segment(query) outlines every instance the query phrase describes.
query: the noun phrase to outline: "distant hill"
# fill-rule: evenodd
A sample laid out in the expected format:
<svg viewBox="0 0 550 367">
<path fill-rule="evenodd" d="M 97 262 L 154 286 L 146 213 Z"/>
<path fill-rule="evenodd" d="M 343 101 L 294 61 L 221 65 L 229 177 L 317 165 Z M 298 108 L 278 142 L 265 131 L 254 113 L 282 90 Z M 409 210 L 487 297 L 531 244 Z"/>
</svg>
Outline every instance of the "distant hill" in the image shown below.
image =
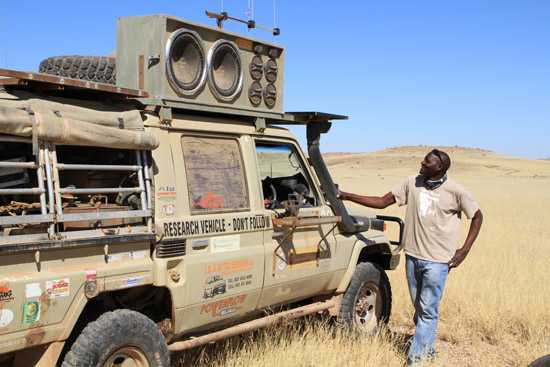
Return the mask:
<svg viewBox="0 0 550 367">
<path fill-rule="evenodd" d="M 374 175 L 378 176 L 415 174 L 418 170 L 423 157 L 434 147 L 431 146 L 403 146 L 388 148 L 380 151 L 365 153 L 351 153 L 337 152 L 323 154 L 327 166 L 336 173 L 352 177 L 362 176 L 367 177 Z M 485 149 L 454 146 L 436 147 L 446 152 L 451 156 L 451 175 L 494 177 L 520 177 L 542 179 L 550 179 L 550 168 L 546 159 L 545 161 L 502 155 Z"/>
</svg>

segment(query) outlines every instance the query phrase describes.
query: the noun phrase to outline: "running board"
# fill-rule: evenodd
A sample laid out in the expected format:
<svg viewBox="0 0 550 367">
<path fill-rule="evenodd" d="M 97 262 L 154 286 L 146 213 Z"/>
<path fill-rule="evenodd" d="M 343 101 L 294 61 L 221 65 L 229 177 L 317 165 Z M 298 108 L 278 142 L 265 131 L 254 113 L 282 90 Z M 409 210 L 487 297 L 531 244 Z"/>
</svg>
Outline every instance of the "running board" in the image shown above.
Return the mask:
<svg viewBox="0 0 550 367">
<path fill-rule="evenodd" d="M 290 310 L 284 311 L 258 319 L 233 326 L 223 330 L 204 335 L 192 339 L 171 343 L 168 347 L 169 351 L 174 352 L 180 351 L 193 348 L 245 333 L 295 319 L 308 315 L 327 310 L 337 304 L 333 299 L 328 301 L 319 302 L 300 307 Z"/>
</svg>

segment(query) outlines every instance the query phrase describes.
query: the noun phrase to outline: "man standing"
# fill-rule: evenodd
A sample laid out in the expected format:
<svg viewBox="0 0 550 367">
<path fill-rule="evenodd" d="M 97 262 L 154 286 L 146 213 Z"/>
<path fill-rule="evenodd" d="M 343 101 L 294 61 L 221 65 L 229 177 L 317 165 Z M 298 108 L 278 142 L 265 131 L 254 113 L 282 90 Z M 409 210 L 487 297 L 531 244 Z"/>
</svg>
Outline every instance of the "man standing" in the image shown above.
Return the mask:
<svg viewBox="0 0 550 367">
<path fill-rule="evenodd" d="M 404 247 L 406 255 L 406 273 L 411 299 L 415 308 L 414 322 L 416 326 L 415 333 L 409 351 L 407 360 L 408 366 L 435 355 L 435 342 L 439 312 L 439 304 L 449 270 L 460 265 L 466 257 L 479 233 L 483 219 L 479 206 L 464 188 L 446 176 L 451 164 L 450 158 L 445 152 L 435 149 L 426 155 L 421 164 L 420 175 L 410 177 L 385 195 L 381 197 L 364 196 L 343 192 L 338 193 L 341 200 L 349 200 L 368 207 L 382 209 L 397 202 L 398 206 L 407 205 L 405 222 Z M 462 211 L 471 221 L 469 231 L 463 246 L 457 249 L 461 215 Z"/>
</svg>

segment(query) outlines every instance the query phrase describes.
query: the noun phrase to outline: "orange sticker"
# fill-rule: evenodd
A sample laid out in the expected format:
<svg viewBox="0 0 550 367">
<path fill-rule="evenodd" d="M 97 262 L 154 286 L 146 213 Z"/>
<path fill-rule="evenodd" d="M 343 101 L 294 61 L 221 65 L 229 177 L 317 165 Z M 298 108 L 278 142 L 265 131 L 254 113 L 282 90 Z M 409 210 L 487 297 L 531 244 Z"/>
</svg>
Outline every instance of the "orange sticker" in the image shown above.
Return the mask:
<svg viewBox="0 0 550 367">
<path fill-rule="evenodd" d="M 237 296 L 228 298 L 205 304 L 201 306 L 200 314 L 210 314 L 214 317 L 219 316 L 225 316 L 230 314 L 236 311 L 239 305 L 243 304 L 246 298 L 245 294 Z"/>
<path fill-rule="evenodd" d="M 219 263 L 215 264 L 208 264 L 206 270 L 207 274 L 215 273 L 219 273 L 223 275 L 229 275 L 238 272 L 245 272 L 251 270 L 253 266 L 253 262 L 249 259 L 240 259 L 238 260 L 232 260 Z"/>
</svg>

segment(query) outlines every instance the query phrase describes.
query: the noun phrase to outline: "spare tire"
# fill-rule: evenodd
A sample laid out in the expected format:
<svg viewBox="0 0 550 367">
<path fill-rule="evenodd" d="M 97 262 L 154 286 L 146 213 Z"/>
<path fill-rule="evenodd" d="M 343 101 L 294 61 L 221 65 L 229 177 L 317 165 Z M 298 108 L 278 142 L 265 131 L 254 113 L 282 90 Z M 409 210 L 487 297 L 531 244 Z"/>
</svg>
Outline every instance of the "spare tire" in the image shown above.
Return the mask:
<svg viewBox="0 0 550 367">
<path fill-rule="evenodd" d="M 40 63 L 39 72 L 49 74 L 75 79 L 79 79 L 102 83 L 112 84 L 116 84 L 116 61 L 114 57 L 100 56 L 56 56 L 45 59 Z"/>
</svg>

